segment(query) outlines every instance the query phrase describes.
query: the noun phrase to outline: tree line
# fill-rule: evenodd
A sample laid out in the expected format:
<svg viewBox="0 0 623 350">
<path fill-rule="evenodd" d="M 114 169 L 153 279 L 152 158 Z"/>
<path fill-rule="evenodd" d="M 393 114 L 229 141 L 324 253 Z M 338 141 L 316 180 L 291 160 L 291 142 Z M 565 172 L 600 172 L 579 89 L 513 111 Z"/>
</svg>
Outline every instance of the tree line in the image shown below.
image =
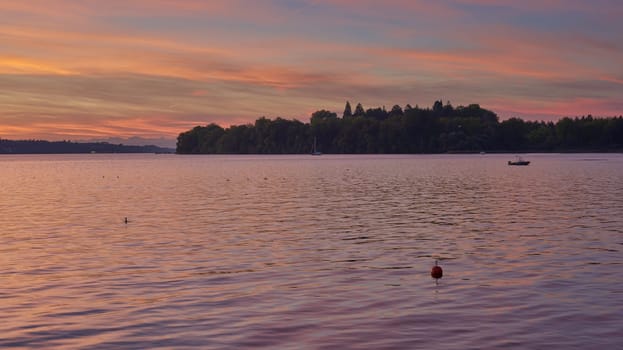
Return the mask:
<svg viewBox="0 0 623 350">
<path fill-rule="evenodd" d="M 64 154 L 87 153 L 172 153 L 173 149 L 164 148 L 152 145 L 146 146 L 138 146 L 118 144 L 112 144 L 105 142 L 82 143 L 67 141 L 22 140 L 14 140 L 0 139 L 0 154 Z"/>
<path fill-rule="evenodd" d="M 281 118 L 271 119 L 264 117 L 257 119 L 254 124 L 236 125 L 226 128 L 213 123 L 206 126 L 198 126 L 179 135 L 177 139 L 177 154 L 292 154 L 309 153 L 315 138 L 319 152 L 327 153 L 348 154 L 371 153 L 433 153 L 466 152 L 536 152 L 623 151 L 623 117 L 596 118 L 591 115 L 573 118 L 563 118 L 556 122 L 526 121 L 516 117 L 500 122 L 496 114 L 475 104 L 455 107 L 449 102 L 435 101 L 431 108 L 394 105 L 389 111 L 383 107 L 364 109 L 360 102 L 353 111 L 348 101 L 340 118 L 332 111 L 320 110 L 313 113 L 309 123 Z"/>
</svg>

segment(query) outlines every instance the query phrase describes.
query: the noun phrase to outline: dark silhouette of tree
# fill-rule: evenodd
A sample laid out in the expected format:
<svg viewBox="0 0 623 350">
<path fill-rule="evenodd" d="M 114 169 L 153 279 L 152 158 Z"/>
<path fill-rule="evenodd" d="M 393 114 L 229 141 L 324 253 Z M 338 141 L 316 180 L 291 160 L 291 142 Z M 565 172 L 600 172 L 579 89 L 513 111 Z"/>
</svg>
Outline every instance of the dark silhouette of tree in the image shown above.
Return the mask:
<svg viewBox="0 0 623 350">
<path fill-rule="evenodd" d="M 352 113 L 351 106 L 349 102 L 350 101 L 346 101 L 346 103 L 343 114 L 343 118 L 349 118 L 353 116 Z"/>
<path fill-rule="evenodd" d="M 329 119 L 333 119 L 337 118 L 337 114 L 326 110 L 320 110 L 315 112 L 314 112 L 311 117 L 311 123 L 313 124 L 321 120 Z"/>
<path fill-rule="evenodd" d="M 365 114 L 366 117 L 378 120 L 382 120 L 387 119 L 389 115 L 385 109 L 381 108 L 371 108 L 366 111 Z"/>
<path fill-rule="evenodd" d="M 442 100 L 439 100 L 434 102 L 433 107 L 432 109 L 434 113 L 439 114 L 443 111 L 443 104 Z"/>
<path fill-rule="evenodd" d="M 355 109 L 355 111 L 353 115 L 355 117 L 361 117 L 365 116 L 365 111 L 361 103 L 358 103 Z"/>
<path fill-rule="evenodd" d="M 447 101 L 446 105 L 443 106 L 441 112 L 442 116 L 446 117 L 450 117 L 453 116 L 454 113 L 454 109 L 450 102 L 451 101 Z"/>
<path fill-rule="evenodd" d="M 499 138 L 498 141 L 502 148 L 507 150 L 514 151 L 520 150 L 524 146 L 526 135 L 527 128 L 525 123 L 522 119 L 516 118 L 511 118 L 499 124 L 498 133 Z"/>
<path fill-rule="evenodd" d="M 449 102 L 444 106 L 440 99 L 430 108 L 424 109 L 407 104 L 403 111 L 397 104 L 388 112 L 383 108 L 372 108 L 365 111 L 359 103 L 352 118 L 338 118 L 336 113 L 324 109 L 312 113 L 309 123 L 279 118 L 273 120 L 263 117 L 251 124 L 235 126 L 224 129 L 214 124 L 194 128 L 178 135 L 177 153 L 191 154 L 196 153 L 309 153 L 315 137 L 323 153 L 432 153 L 455 152 L 507 152 L 534 151 L 544 152 L 581 151 L 623 151 L 623 117 L 605 118 L 596 118 L 590 115 L 578 118 L 563 118 L 556 123 L 535 122 L 514 118 L 500 122 L 496 114 L 475 104 L 453 107 Z M 0 152 L 6 153 L 12 146 L 5 140 L 0 140 Z"/>
<path fill-rule="evenodd" d="M 392 117 L 402 116 L 403 115 L 403 111 L 401 107 L 398 105 L 394 105 L 389 113 L 389 116 Z"/>
<path fill-rule="evenodd" d="M 526 134 L 526 141 L 528 146 L 531 150 L 538 151 L 552 151 L 556 146 L 556 134 L 555 125 L 551 122 L 547 123 L 543 122 L 530 122 L 532 123 L 527 123 L 529 131 Z"/>
</svg>

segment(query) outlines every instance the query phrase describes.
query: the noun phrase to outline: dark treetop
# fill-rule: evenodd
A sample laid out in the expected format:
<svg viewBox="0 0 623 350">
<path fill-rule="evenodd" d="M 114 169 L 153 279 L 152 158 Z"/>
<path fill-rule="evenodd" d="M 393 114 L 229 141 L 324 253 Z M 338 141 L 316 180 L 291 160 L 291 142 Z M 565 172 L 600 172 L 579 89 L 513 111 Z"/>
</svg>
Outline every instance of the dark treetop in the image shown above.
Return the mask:
<svg viewBox="0 0 623 350">
<path fill-rule="evenodd" d="M 435 153 L 458 152 L 536 152 L 623 151 L 623 117 L 603 118 L 594 118 L 590 115 L 579 118 L 564 118 L 555 123 L 530 121 L 514 118 L 500 122 L 496 114 L 475 104 L 453 107 L 449 102 L 444 105 L 442 101 L 436 101 L 432 108 L 423 109 L 418 107 L 394 105 L 389 111 L 384 108 L 373 108 L 365 110 L 359 103 L 353 112 L 348 101 L 341 118 L 335 113 L 324 110 L 314 112 L 309 123 L 279 118 L 273 120 L 262 117 L 253 124 L 232 126 L 226 129 L 214 124 L 196 127 L 179 135 L 177 142 L 177 154 L 272 154 L 309 153 L 316 137 L 318 150 L 324 153 Z"/>
</svg>

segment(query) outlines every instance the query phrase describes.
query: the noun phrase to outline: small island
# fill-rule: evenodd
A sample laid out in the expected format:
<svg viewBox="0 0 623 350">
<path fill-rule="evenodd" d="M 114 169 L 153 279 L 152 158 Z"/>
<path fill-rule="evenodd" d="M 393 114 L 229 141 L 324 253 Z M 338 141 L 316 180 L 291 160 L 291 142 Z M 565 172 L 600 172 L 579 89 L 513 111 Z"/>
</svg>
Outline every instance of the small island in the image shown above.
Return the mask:
<svg viewBox="0 0 623 350">
<path fill-rule="evenodd" d="M 556 122 L 528 121 L 514 117 L 500 122 L 497 114 L 476 104 L 455 107 L 449 102 L 444 104 L 440 99 L 430 108 L 394 105 L 389 111 L 384 107 L 365 109 L 359 102 L 354 111 L 347 101 L 341 117 L 332 111 L 318 110 L 312 114 L 309 123 L 281 118 L 271 119 L 264 117 L 257 119 L 254 124 L 236 125 L 225 128 L 212 123 L 206 126 L 199 126 L 178 135 L 176 154 L 298 154 L 311 153 L 315 141 L 318 152 L 334 154 L 392 154 L 510 152 L 619 152 L 623 150 L 623 116 L 603 118 L 587 116 L 573 118 L 565 117 Z"/>
</svg>

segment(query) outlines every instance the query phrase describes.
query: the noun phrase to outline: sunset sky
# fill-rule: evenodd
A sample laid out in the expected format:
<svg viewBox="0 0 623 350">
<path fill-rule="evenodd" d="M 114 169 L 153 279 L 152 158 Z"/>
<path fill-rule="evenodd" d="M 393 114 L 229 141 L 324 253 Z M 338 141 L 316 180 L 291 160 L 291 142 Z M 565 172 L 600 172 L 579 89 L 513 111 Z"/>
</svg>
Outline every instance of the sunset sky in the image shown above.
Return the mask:
<svg viewBox="0 0 623 350">
<path fill-rule="evenodd" d="M 623 114 L 623 0 L 430 0 L 253 0 L 204 1 L 196 0 L 0 0 L 0 138 L 19 139 L 29 138 L 85 140 L 113 137 L 174 138 L 182 131 L 212 122 L 224 125 L 252 122 L 260 116 L 294 118 L 306 121 L 314 110 L 328 109 L 341 114 L 346 100 L 369 107 L 412 104 L 427 107 L 439 98 L 457 105 L 477 103 L 504 118 L 516 116 L 526 119 L 556 120 L 564 116 L 616 116 Z"/>
</svg>

